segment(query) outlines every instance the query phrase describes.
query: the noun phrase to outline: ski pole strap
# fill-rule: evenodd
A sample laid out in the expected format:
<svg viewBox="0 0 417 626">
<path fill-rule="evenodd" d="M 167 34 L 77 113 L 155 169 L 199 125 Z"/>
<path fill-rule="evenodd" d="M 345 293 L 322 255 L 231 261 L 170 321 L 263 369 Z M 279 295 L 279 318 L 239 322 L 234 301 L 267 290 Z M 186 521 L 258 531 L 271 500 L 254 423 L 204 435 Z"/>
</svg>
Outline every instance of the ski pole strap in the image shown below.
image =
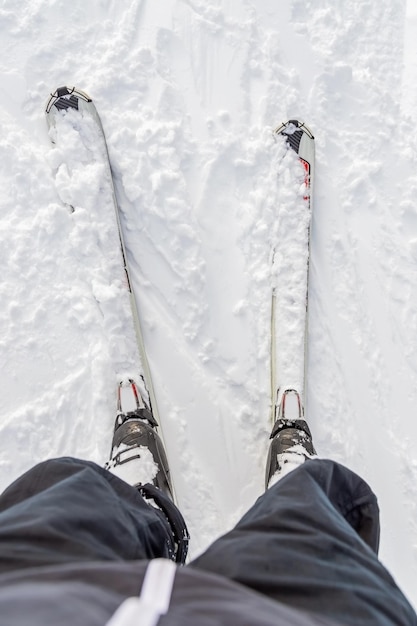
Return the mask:
<svg viewBox="0 0 417 626">
<path fill-rule="evenodd" d="M 175 577 L 176 566 L 172 561 L 165 559 L 155 559 L 150 561 L 146 571 L 142 586 L 141 592 L 139 597 L 129 597 L 121 604 L 105 626 L 131 626 L 140 624 L 142 626 L 156 626 L 161 616 L 165 615 L 168 611 Z"/>
<path fill-rule="evenodd" d="M 176 563 L 184 564 L 187 556 L 190 536 L 184 519 L 181 513 L 177 507 L 168 496 L 163 493 L 159 488 L 149 483 L 137 487 L 139 491 L 145 499 L 153 499 L 157 506 L 163 512 L 169 523 L 175 544 L 175 553 L 174 555 Z"/>
</svg>

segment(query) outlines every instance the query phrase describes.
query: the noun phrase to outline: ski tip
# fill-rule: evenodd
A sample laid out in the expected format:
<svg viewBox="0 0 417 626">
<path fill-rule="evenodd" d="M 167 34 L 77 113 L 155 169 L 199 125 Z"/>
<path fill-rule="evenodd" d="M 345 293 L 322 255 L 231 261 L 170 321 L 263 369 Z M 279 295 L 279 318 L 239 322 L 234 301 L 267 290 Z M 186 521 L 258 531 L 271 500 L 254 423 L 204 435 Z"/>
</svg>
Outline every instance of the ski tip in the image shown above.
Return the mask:
<svg viewBox="0 0 417 626">
<path fill-rule="evenodd" d="M 299 135 L 300 137 L 305 133 L 310 139 L 314 140 L 314 136 L 308 126 L 303 122 L 299 120 L 295 119 L 291 119 L 281 124 L 274 130 L 274 134 L 278 134 L 283 135 L 289 138 L 294 135 Z"/>
<path fill-rule="evenodd" d="M 45 112 L 48 116 L 54 106 L 56 110 L 79 109 L 79 102 L 82 101 L 89 103 L 93 101 L 85 92 L 75 87 L 63 86 L 58 88 L 52 93 L 50 95 L 45 108 Z"/>
<path fill-rule="evenodd" d="M 314 137 L 310 129 L 306 126 L 304 122 L 294 119 L 282 124 L 274 130 L 274 136 L 278 135 L 284 137 L 287 144 L 299 157 L 303 164 L 309 177 L 311 175 L 311 171 L 314 161 L 314 143 Z M 307 182 L 307 186 L 311 187 L 311 181 L 310 178 Z"/>
</svg>

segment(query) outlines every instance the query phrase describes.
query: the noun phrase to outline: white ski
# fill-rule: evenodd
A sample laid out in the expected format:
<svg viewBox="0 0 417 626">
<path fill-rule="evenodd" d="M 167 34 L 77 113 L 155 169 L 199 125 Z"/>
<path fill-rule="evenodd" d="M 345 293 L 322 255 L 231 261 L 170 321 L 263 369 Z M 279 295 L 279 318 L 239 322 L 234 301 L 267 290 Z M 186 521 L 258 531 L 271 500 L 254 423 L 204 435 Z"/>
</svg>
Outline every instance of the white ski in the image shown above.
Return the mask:
<svg viewBox="0 0 417 626">
<path fill-rule="evenodd" d="M 160 423 L 157 404 L 150 370 L 146 354 L 136 300 L 130 276 L 120 219 L 120 213 L 115 191 L 114 183 L 105 135 L 100 118 L 93 101 L 86 93 L 74 87 L 68 87 L 64 86 L 56 90 L 50 97 L 47 103 L 45 112 L 51 140 L 55 142 L 54 132 L 58 116 L 76 116 L 72 121 L 76 129 L 78 124 L 81 129 L 86 118 L 93 120 L 97 131 L 92 139 L 93 144 L 98 138 L 102 145 L 101 156 L 107 170 L 107 175 L 118 232 L 123 267 L 125 274 L 137 344 L 140 358 L 142 371 L 140 376 L 143 380 L 144 385 L 140 383 L 141 394 L 146 395 L 143 399 L 159 426 Z M 145 394 L 142 387 L 145 386 Z"/>
<path fill-rule="evenodd" d="M 301 408 L 305 403 L 308 321 L 308 291 L 310 228 L 313 203 L 314 171 L 314 137 L 306 125 L 298 120 L 291 120 L 278 127 L 275 131 L 277 138 L 284 138 L 288 148 L 284 158 L 283 170 L 288 175 L 286 180 L 280 181 L 280 186 L 285 188 L 278 211 L 278 241 L 273 253 L 273 283 L 271 314 L 271 373 L 272 423 L 276 422 L 285 391 L 291 389 L 297 391 L 301 400 Z"/>
</svg>

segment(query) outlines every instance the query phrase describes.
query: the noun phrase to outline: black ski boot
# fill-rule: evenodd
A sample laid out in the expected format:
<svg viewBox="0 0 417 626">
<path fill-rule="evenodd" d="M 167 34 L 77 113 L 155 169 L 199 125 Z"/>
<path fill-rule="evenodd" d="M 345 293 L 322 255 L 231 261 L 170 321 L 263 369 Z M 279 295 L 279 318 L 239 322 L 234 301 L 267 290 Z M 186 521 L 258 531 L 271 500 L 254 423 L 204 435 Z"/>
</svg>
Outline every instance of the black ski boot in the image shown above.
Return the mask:
<svg viewBox="0 0 417 626">
<path fill-rule="evenodd" d="M 281 477 L 302 463 L 307 459 L 315 456 L 316 452 L 313 445 L 311 432 L 305 419 L 303 408 L 299 393 L 292 389 L 287 389 L 283 393 L 279 407 L 278 416 L 271 433 L 271 442 L 267 460 L 265 482 L 266 488 L 275 482 Z"/>
<path fill-rule="evenodd" d="M 171 528 L 174 546 L 171 558 L 181 565 L 185 562 L 188 550 L 189 534 L 185 521 L 174 502 L 174 496 L 168 463 L 163 443 L 156 430 L 158 425 L 150 409 L 145 402 L 134 381 L 130 379 L 119 384 L 118 393 L 117 413 L 111 451 L 110 459 L 106 464 L 106 469 L 138 489 L 141 494 L 150 505 L 160 509 L 166 518 Z"/>
<path fill-rule="evenodd" d="M 158 425 L 150 410 L 144 401 L 135 382 L 130 379 L 119 384 L 118 393 L 117 414 L 111 450 L 110 459 L 106 465 L 107 469 L 133 486 L 138 487 L 149 482 L 159 488 L 173 500 L 173 492 L 168 463 L 163 443 L 156 430 Z"/>
</svg>

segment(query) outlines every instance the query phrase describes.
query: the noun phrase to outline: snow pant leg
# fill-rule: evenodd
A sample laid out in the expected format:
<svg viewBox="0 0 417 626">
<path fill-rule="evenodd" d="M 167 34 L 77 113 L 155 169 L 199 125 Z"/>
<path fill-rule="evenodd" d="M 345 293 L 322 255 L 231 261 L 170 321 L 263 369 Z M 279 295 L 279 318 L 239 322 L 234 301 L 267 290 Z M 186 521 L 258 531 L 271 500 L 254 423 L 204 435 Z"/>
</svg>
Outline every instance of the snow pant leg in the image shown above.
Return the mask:
<svg viewBox="0 0 417 626">
<path fill-rule="evenodd" d="M 390 575 L 378 560 L 376 553 L 379 537 L 379 513 L 376 498 L 367 484 L 350 470 L 331 461 L 315 459 L 307 461 L 266 491 L 232 531 L 217 540 L 189 566 L 220 574 L 282 603 L 344 624 L 373 626 L 377 624 L 417 624 L 417 617 Z"/>
<path fill-rule="evenodd" d="M 0 572 L 23 568 L 83 561 L 151 559 L 160 557 L 171 558 L 173 550 L 173 541 L 170 526 L 162 512 L 149 505 L 137 490 L 104 469 L 93 463 L 72 458 L 61 458 L 47 461 L 36 466 L 18 479 L 0 496 Z"/>
</svg>

